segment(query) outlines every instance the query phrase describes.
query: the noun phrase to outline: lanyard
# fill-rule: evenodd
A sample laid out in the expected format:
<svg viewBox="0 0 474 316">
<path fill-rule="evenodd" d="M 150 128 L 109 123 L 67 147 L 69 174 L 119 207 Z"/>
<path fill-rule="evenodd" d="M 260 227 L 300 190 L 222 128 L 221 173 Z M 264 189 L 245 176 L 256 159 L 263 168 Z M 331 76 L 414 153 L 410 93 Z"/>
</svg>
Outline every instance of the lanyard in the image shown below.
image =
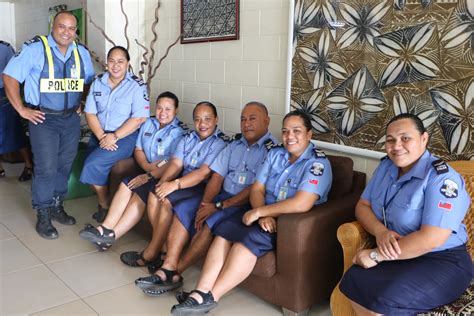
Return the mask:
<svg viewBox="0 0 474 316">
<path fill-rule="evenodd" d="M 382 211 L 384 226 L 388 228 L 387 224 L 386 215 L 386 211 L 392 202 L 399 192 L 408 181 L 406 181 L 402 183 L 397 190 L 387 202 L 387 196 L 389 191 L 388 189 L 385 193 L 384 201 L 382 209 Z"/>
</svg>

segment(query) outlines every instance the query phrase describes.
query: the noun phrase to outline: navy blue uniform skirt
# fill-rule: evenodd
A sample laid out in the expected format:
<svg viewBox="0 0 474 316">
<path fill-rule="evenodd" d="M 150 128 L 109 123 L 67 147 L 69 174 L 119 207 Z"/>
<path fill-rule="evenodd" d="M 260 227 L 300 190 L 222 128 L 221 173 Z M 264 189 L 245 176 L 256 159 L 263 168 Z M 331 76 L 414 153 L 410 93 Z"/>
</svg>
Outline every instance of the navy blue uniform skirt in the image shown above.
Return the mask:
<svg viewBox="0 0 474 316">
<path fill-rule="evenodd" d="M 160 179 L 156 179 L 152 178 L 147 182 L 140 186 L 131 190 L 132 192 L 136 193 L 145 204 L 147 203 L 149 193 L 154 191 L 155 187 L 159 180 Z M 126 185 L 135 177 L 133 176 L 128 176 L 123 179 L 122 182 Z"/>
<path fill-rule="evenodd" d="M 262 256 L 268 252 L 274 250 L 276 246 L 276 233 L 270 233 L 263 230 L 256 222 L 249 226 L 244 225 L 242 222 L 242 216 L 250 209 L 249 205 L 232 214 L 213 228 L 212 232 L 216 235 L 220 236 L 229 241 L 242 243 L 247 248 L 258 257 Z"/>
<path fill-rule="evenodd" d="M 22 127 L 20 116 L 10 103 L 6 97 L 5 93 L 4 88 L 0 88 L 0 154 L 3 154 L 11 152 L 16 151 L 27 146 L 28 140 L 26 136 L 25 132 Z"/>
<path fill-rule="evenodd" d="M 365 269 L 356 265 L 352 266 L 345 274 L 339 286 L 340 290 L 351 300 L 374 312 L 390 315 L 413 315 L 431 310 L 439 306 L 448 304 L 459 298 L 469 285 L 472 278 L 472 261 L 464 245 L 442 251 L 429 253 L 419 257 L 407 260 L 385 261 L 370 269 Z"/>
<path fill-rule="evenodd" d="M 131 157 L 135 147 L 138 131 L 137 131 L 124 138 L 117 141 L 118 149 L 115 151 L 110 151 L 100 148 L 99 141 L 95 136 L 92 136 L 89 141 L 87 151 L 87 156 L 81 173 L 80 180 L 82 183 L 101 186 L 107 185 L 110 170 L 114 164 L 123 159 Z"/>
<path fill-rule="evenodd" d="M 172 209 L 177 218 L 178 218 L 191 237 L 195 234 L 196 231 L 194 226 L 195 218 L 198 209 L 202 199 L 206 184 L 205 183 L 201 183 L 193 187 L 179 190 L 175 191 L 169 195 L 167 197 L 171 204 L 173 208 Z"/>
<path fill-rule="evenodd" d="M 226 208 L 218 211 L 213 214 L 206 219 L 205 222 L 212 232 L 213 228 L 218 225 L 222 222 L 231 217 L 233 214 L 238 213 L 240 214 L 244 209 L 247 210 L 251 207 L 248 205 L 244 205 L 242 206 L 238 206 Z M 223 201 L 232 197 L 233 195 L 224 191 L 223 190 L 220 194 L 213 199 L 214 203 L 218 201 Z"/>
</svg>

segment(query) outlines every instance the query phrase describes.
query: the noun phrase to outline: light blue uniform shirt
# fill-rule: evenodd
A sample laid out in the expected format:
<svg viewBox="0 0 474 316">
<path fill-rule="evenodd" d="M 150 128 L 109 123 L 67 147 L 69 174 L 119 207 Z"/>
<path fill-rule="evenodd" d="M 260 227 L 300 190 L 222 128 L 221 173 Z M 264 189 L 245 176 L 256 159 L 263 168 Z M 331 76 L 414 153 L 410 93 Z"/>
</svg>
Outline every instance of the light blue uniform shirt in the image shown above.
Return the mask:
<svg viewBox="0 0 474 316">
<path fill-rule="evenodd" d="M 237 134 L 239 138 L 232 141 L 227 146 L 216 158 L 209 168 L 224 177 L 223 189 L 229 194 L 236 195 L 254 182 L 257 173 L 273 144 L 278 143 L 270 132 L 268 132 L 250 147 L 247 141 L 241 134 Z"/>
<path fill-rule="evenodd" d="M 0 40 L 0 73 L 2 73 L 11 58 L 14 54 L 14 50 L 12 46 L 8 43 Z M 0 88 L 4 87 L 3 81 L 3 77 L 1 74 L 0 76 Z"/>
<path fill-rule="evenodd" d="M 422 225 L 429 225 L 452 230 L 453 232 L 445 243 L 445 244 L 433 251 L 443 250 L 464 244 L 467 240 L 466 227 L 462 222 L 470 202 L 469 196 L 465 189 L 465 185 L 461 176 L 453 169 L 444 164 L 436 168 L 432 164 L 437 159 L 426 150 L 419 160 L 408 172 L 398 179 L 399 168 L 393 164 L 390 159 L 383 159 L 374 174 L 364 191 L 361 198 L 370 202 L 372 210 L 377 218 L 384 224 L 383 210 L 385 207 L 385 221 L 388 228 L 403 236 L 419 230 Z"/>
<path fill-rule="evenodd" d="M 266 204 L 271 204 L 294 196 L 297 191 L 305 191 L 319 195 L 319 198 L 314 205 L 323 203 L 327 201 L 328 195 L 332 182 L 332 172 L 329 160 L 325 157 L 324 153 L 316 149 L 311 142 L 301 156 L 292 164 L 288 163 L 290 155 L 284 147 L 275 147 L 269 153 L 262 167 L 257 174 L 257 181 L 265 185 L 266 195 Z"/>
<path fill-rule="evenodd" d="M 39 88 L 41 74 L 44 66 L 48 67 L 45 58 L 43 42 L 38 37 L 38 41 L 31 40 L 24 43 L 21 49 L 9 62 L 3 73 L 8 75 L 14 78 L 21 83 L 25 82 L 25 101 L 30 104 L 35 105 L 39 105 L 40 101 L 40 86 Z M 84 46 L 78 44 L 78 51 L 81 58 L 82 66 L 84 70 L 84 84 L 91 84 L 95 74 L 89 52 Z M 74 43 L 70 44 L 65 55 L 61 53 L 52 35 L 50 33 L 47 38 L 53 54 L 62 62 L 66 62 L 71 56 L 76 44 Z"/>
<path fill-rule="evenodd" d="M 109 73 L 106 72 L 95 79 L 91 86 L 84 110 L 87 113 L 96 114 L 102 127 L 106 131 L 114 131 L 121 127 L 129 118 L 145 117 L 149 117 L 149 98 L 147 92 L 146 85 L 139 79 L 128 72 L 125 75 L 124 79 L 112 90 L 108 83 Z"/>
<path fill-rule="evenodd" d="M 160 129 L 160 122 L 155 118 L 148 118 L 145 123 L 141 126 L 136 144 L 136 148 L 143 150 L 148 161 L 148 162 L 152 162 L 165 159 L 169 160 L 174 152 L 178 143 L 187 131 L 187 127 L 175 117 L 172 122 L 165 126 L 164 128 Z"/>
<path fill-rule="evenodd" d="M 179 142 L 173 157 L 183 161 L 183 176 L 198 168 L 203 164 L 210 166 L 216 157 L 224 148 L 227 144 L 225 135 L 216 127 L 215 132 L 204 140 L 200 140 L 199 136 L 195 130 L 186 134 Z"/>
</svg>

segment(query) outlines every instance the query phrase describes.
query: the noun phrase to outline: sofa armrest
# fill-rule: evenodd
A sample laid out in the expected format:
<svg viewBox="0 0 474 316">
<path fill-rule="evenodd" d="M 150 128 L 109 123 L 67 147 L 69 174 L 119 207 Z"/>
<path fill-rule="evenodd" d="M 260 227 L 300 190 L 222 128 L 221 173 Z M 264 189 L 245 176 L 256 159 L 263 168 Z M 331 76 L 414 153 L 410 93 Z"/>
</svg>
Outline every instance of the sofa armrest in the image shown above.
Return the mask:
<svg viewBox="0 0 474 316">
<path fill-rule="evenodd" d="M 312 294 L 312 301 L 318 301 L 328 297 L 342 274 L 342 252 L 336 237 L 337 228 L 342 224 L 354 220 L 354 210 L 359 194 L 349 194 L 343 198 L 332 200 L 320 205 L 314 206 L 309 212 L 296 214 L 286 214 L 279 217 L 277 231 L 276 265 L 277 269 L 276 274 L 279 279 L 279 283 L 285 284 L 277 289 L 283 295 L 290 296 L 297 300 Z"/>
<path fill-rule="evenodd" d="M 344 273 L 352 266 L 352 259 L 360 249 L 364 249 L 372 247 L 375 243 L 374 237 L 367 233 L 361 225 L 356 221 L 350 223 L 346 223 L 340 226 L 337 231 L 337 237 L 341 245 L 343 250 L 344 260 Z"/>
</svg>

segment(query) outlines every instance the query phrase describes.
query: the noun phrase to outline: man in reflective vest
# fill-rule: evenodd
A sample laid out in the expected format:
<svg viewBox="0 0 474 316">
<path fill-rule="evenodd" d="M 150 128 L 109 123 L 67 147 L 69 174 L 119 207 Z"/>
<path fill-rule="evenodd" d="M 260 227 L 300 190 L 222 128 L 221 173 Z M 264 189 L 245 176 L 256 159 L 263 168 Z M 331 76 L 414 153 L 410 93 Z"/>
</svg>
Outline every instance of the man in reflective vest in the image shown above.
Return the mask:
<svg viewBox="0 0 474 316">
<path fill-rule="evenodd" d="M 76 156 L 80 134 L 80 125 L 81 99 L 85 98 L 88 87 L 95 76 L 90 55 L 85 47 L 74 42 L 77 28 L 77 20 L 70 12 L 62 11 L 55 16 L 51 33 L 47 36 L 38 36 L 24 43 L 21 50 L 11 59 L 4 71 L 3 77 L 6 93 L 10 102 L 19 114 L 29 121 L 29 131 L 34 163 L 34 174 L 32 184 L 32 205 L 38 216 L 36 229 L 41 238 L 54 239 L 58 237 L 58 232 L 52 224 L 51 219 L 66 225 L 75 225 L 75 219 L 64 211 L 63 199 L 67 192 L 67 184 L 73 161 Z M 20 96 L 19 84 L 25 82 L 25 105 Z"/>
</svg>

